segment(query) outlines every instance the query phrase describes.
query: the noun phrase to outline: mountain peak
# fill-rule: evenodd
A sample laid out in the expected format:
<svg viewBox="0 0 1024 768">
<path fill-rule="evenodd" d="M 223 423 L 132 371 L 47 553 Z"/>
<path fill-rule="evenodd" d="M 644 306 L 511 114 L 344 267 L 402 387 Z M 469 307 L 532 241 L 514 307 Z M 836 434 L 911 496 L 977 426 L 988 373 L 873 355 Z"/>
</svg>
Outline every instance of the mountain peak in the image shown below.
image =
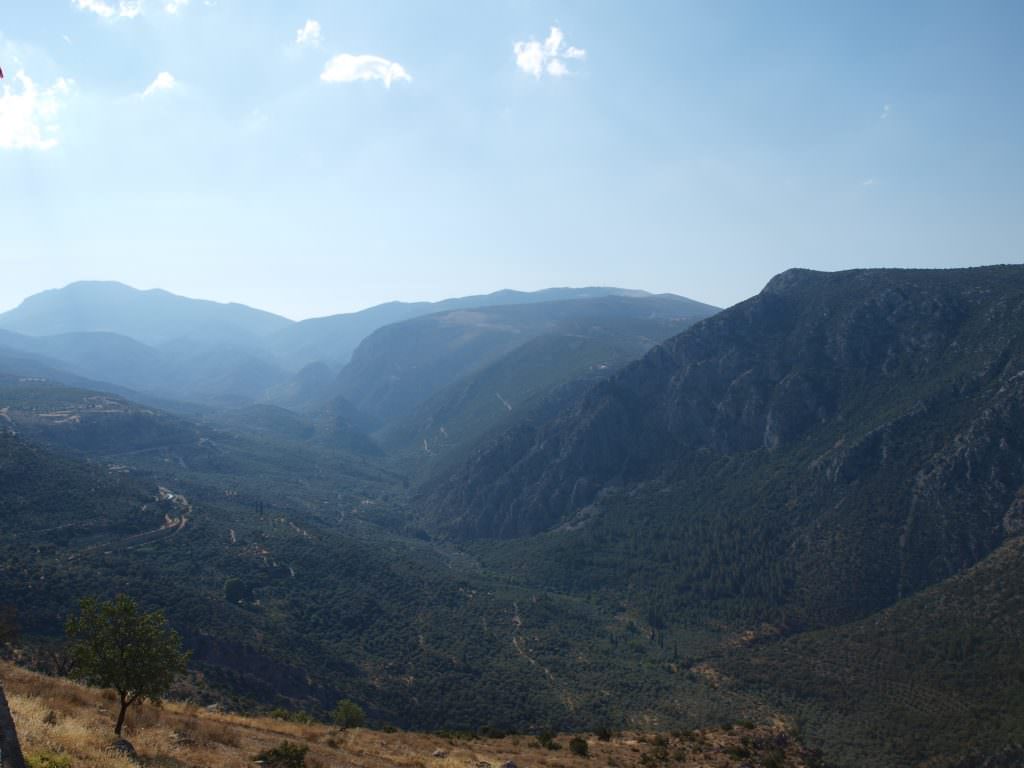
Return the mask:
<svg viewBox="0 0 1024 768">
<path fill-rule="evenodd" d="M 162 344 L 177 339 L 195 336 L 212 327 L 228 329 L 232 342 L 244 344 L 292 324 L 289 319 L 239 304 L 227 304 L 183 297 L 161 289 L 141 290 L 116 281 L 77 281 L 58 289 L 47 290 L 27 298 L 16 308 L 0 315 L 0 328 L 32 336 L 46 336 L 74 332 L 110 332 L 130 337 L 147 344 Z"/>
</svg>

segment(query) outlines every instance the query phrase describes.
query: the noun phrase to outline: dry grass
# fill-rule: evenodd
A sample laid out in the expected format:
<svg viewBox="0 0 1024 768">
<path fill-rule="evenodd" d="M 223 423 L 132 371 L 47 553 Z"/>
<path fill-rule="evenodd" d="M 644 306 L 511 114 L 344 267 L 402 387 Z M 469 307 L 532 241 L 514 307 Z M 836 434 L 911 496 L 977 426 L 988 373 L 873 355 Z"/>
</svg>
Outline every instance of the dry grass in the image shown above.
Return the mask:
<svg viewBox="0 0 1024 768">
<path fill-rule="evenodd" d="M 291 723 L 273 719 L 212 712 L 185 704 L 169 702 L 159 707 L 144 705 L 130 710 L 125 733 L 144 764 L 168 768 L 187 766 L 218 768 L 253 767 L 253 756 L 286 740 L 309 747 L 306 764 L 312 768 L 344 765 L 363 768 L 484 768 L 483 764 L 498 768 L 510 760 L 521 768 L 635 768 L 694 768 L 698 766 L 736 766 L 746 762 L 727 750 L 739 748 L 743 739 L 772 739 L 782 730 L 780 725 L 660 737 L 626 734 L 603 743 L 588 734 L 590 757 L 579 757 L 568 750 L 569 735 L 558 736 L 559 751 L 542 748 L 532 736 L 512 736 L 502 739 L 450 740 L 440 736 L 408 732 L 385 733 L 363 729 L 343 731 L 325 725 Z M 7 664 L 0 664 L 0 671 L 26 757 L 48 753 L 68 756 L 74 768 L 131 768 L 133 763 L 109 750 L 116 710 L 109 694 L 61 679 L 45 677 Z M 804 768 L 795 744 L 787 747 L 785 766 Z"/>
</svg>

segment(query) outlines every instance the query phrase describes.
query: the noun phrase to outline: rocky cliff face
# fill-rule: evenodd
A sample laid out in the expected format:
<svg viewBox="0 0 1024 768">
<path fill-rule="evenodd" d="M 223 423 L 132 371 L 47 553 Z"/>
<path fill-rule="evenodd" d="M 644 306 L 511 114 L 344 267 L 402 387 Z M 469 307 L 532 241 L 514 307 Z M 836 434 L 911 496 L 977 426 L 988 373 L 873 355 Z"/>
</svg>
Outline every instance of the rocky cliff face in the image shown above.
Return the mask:
<svg viewBox="0 0 1024 768">
<path fill-rule="evenodd" d="M 988 552 L 1003 536 L 1024 526 L 1016 495 L 1024 476 L 1024 267 L 1010 266 L 963 270 L 861 270 L 829 274 L 793 269 L 774 278 L 759 295 L 701 323 L 660 346 L 610 380 L 591 389 L 546 424 L 525 425 L 506 434 L 430 491 L 423 504 L 433 525 L 459 537 L 515 537 L 545 531 L 571 518 L 608 488 L 666 482 L 664 476 L 684 477 L 700 456 L 750 456 L 779 465 L 794 507 L 813 504 L 817 522 L 794 536 L 793 547 L 823 552 L 836 544 L 828 537 L 851 536 L 860 548 L 874 540 L 865 529 L 871 516 L 862 512 L 849 518 L 842 505 L 855 497 L 858 510 L 874 509 L 894 533 L 886 542 L 901 591 L 946 574 Z"/>
</svg>

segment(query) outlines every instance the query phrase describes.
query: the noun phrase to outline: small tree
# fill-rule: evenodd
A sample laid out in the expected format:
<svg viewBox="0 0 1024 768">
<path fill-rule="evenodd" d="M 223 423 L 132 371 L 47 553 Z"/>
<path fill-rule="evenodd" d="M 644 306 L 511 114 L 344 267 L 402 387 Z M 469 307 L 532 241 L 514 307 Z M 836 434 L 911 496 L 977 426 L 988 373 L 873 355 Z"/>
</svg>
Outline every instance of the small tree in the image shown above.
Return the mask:
<svg viewBox="0 0 1024 768">
<path fill-rule="evenodd" d="M 365 723 L 365 715 L 361 707 L 357 704 L 347 699 L 342 699 L 336 706 L 333 713 L 333 717 L 335 724 L 341 728 L 358 727 L 362 727 Z"/>
<path fill-rule="evenodd" d="M 575 755 L 583 757 L 589 757 L 589 745 L 586 739 L 579 736 L 575 736 L 570 740 L 569 745 L 570 751 Z"/>
<path fill-rule="evenodd" d="M 181 652 L 181 641 L 178 634 L 166 626 L 166 620 L 161 612 L 140 613 L 134 601 L 126 595 L 118 595 L 113 601 L 101 603 L 93 598 L 82 599 L 79 615 L 67 621 L 66 632 L 72 642 L 70 653 L 74 663 L 73 675 L 91 685 L 114 689 L 118 694 L 120 707 L 114 731 L 120 737 L 128 707 L 146 699 L 157 699 L 168 691 L 176 676 L 185 671 L 189 654 Z"/>
</svg>

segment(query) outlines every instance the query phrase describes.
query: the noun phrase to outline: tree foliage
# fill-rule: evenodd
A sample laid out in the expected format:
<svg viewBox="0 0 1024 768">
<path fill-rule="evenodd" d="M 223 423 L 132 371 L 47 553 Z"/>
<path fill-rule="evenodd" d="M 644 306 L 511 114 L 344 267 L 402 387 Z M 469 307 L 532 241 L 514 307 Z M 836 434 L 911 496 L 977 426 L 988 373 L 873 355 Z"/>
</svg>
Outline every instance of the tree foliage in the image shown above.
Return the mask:
<svg viewBox="0 0 1024 768">
<path fill-rule="evenodd" d="M 344 699 L 338 702 L 333 712 L 333 717 L 335 724 L 342 728 L 357 727 L 362 727 L 365 723 L 365 715 L 363 709 L 357 704 L 348 699 Z"/>
<path fill-rule="evenodd" d="M 162 612 L 141 613 L 131 598 L 123 594 L 108 602 L 99 602 L 94 597 L 81 600 L 79 615 L 68 620 L 66 627 L 67 636 L 72 640 L 71 653 L 74 663 L 74 675 L 90 685 L 114 689 L 119 696 L 120 708 L 114 732 L 120 737 L 127 709 L 133 703 L 147 699 L 156 699 L 166 693 L 176 677 L 186 670 L 188 653 L 182 652 L 180 636 L 173 630 L 168 628 Z"/>
</svg>

